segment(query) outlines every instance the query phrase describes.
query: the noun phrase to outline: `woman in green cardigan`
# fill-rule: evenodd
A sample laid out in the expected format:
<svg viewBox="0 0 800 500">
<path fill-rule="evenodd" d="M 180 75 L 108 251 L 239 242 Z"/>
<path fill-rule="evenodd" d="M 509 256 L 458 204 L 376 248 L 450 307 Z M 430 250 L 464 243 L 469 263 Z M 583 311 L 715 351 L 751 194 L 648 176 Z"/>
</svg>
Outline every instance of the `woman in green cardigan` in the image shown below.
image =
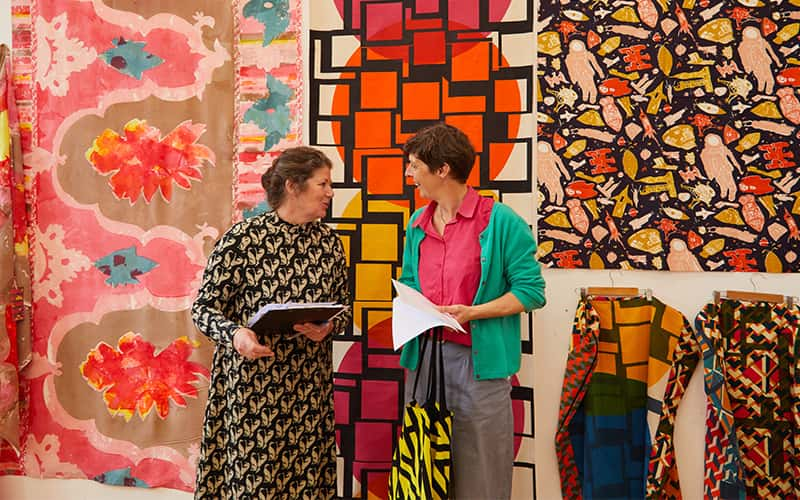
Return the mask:
<svg viewBox="0 0 800 500">
<path fill-rule="evenodd" d="M 442 346 L 448 407 L 454 412 L 452 444 L 452 490 L 456 499 L 510 499 L 513 470 L 513 421 L 510 377 L 519 370 L 521 359 L 520 313 L 545 305 L 544 284 L 539 263 L 535 259 L 536 246 L 530 227 L 509 206 L 480 195 L 466 183 L 475 160 L 475 151 L 466 135 L 455 127 L 441 123 L 422 129 L 403 146 L 408 160 L 406 176 L 411 177 L 421 197 L 432 201 L 412 215 L 407 226 L 401 282 L 421 292 L 442 310 L 454 316 L 468 333 L 446 330 Z M 416 369 L 421 371 L 416 395 L 412 394 L 412 383 L 406 383 L 406 400 L 424 400 L 428 363 L 419 361 L 419 342 L 415 339 L 403 348 L 400 364 L 409 370 L 407 381 L 413 381 Z"/>
</svg>

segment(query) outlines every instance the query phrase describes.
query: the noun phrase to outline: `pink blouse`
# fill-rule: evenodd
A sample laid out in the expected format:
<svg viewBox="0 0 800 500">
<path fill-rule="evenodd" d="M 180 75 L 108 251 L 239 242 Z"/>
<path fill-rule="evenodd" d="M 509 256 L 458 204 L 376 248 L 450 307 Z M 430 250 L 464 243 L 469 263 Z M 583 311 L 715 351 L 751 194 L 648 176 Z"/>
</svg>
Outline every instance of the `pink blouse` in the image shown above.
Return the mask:
<svg viewBox="0 0 800 500">
<path fill-rule="evenodd" d="M 438 203 L 432 202 L 414 224 L 425 230 L 426 236 L 421 242 L 418 272 L 421 292 L 436 305 L 450 305 L 457 304 L 472 305 L 480 282 L 481 272 L 479 235 L 488 225 L 494 199 L 480 196 L 474 189 L 469 187 L 455 218 L 446 225 L 443 237 L 435 230 L 432 218 Z M 444 338 L 449 341 L 465 345 L 471 345 L 471 335 L 445 329 Z M 463 327 L 470 333 L 469 324 L 464 324 Z"/>
</svg>

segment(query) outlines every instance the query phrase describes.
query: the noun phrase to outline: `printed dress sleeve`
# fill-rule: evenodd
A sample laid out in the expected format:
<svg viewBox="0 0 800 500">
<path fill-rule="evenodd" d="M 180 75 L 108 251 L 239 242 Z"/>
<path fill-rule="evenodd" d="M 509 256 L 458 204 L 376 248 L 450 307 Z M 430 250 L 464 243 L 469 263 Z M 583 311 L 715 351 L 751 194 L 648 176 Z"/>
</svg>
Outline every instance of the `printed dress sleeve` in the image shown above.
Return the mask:
<svg viewBox="0 0 800 500">
<path fill-rule="evenodd" d="M 333 273 L 334 277 L 333 288 L 333 300 L 339 304 L 351 306 L 351 295 L 348 276 L 348 270 L 345 251 L 340 238 L 334 235 L 335 240 L 334 249 L 334 262 Z M 352 307 L 334 319 L 333 334 L 343 333 L 352 318 Z"/>
<path fill-rule="evenodd" d="M 502 249 L 504 273 L 510 285 L 510 292 L 524 305 L 526 312 L 543 307 L 546 303 L 545 292 L 545 284 L 541 270 L 541 266 L 536 259 L 536 243 L 530 228 L 525 221 L 509 208 L 505 212 L 507 221 L 504 225 L 505 233 L 501 242 L 496 242 L 503 245 Z M 504 210 L 508 207 L 502 206 L 498 209 Z"/>
<path fill-rule="evenodd" d="M 192 319 L 199 330 L 210 339 L 218 344 L 231 344 L 234 333 L 241 325 L 231 319 L 233 299 L 240 289 L 242 275 L 239 268 L 243 262 L 241 244 L 241 240 L 236 233 L 236 226 L 225 233 L 217 244 L 209 257 L 197 298 L 192 305 Z"/>
<path fill-rule="evenodd" d="M 707 400 L 706 425 L 706 464 L 704 477 L 705 497 L 710 498 L 745 499 L 745 488 L 742 478 L 741 461 L 733 413 L 725 380 L 725 374 L 727 370 L 725 358 L 725 346 L 720 325 L 719 307 L 713 303 L 707 305 L 698 315 L 695 322 L 697 339 L 703 355 L 704 386 Z"/>
<path fill-rule="evenodd" d="M 583 498 L 581 473 L 579 463 L 582 458 L 584 445 L 583 434 L 572 432 L 573 427 L 581 424 L 583 417 L 582 405 L 587 392 L 598 357 L 598 341 L 600 326 L 600 317 L 589 301 L 581 300 L 578 304 L 572 330 L 570 345 L 562 387 L 555 444 L 562 494 L 564 498 Z"/>
</svg>

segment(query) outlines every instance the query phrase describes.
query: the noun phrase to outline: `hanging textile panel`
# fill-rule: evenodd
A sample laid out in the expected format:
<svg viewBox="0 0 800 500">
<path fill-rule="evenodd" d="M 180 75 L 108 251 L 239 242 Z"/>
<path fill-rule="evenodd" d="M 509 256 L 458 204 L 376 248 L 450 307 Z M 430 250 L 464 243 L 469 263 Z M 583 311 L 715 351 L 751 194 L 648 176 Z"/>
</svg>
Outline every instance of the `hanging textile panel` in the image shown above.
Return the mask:
<svg viewBox="0 0 800 500">
<path fill-rule="evenodd" d="M 29 285 L 27 276 L 17 276 L 16 264 L 18 255 L 24 249 L 25 221 L 20 219 L 20 210 L 24 211 L 24 200 L 19 192 L 15 166 L 22 160 L 19 156 L 19 140 L 18 123 L 14 101 L 14 92 L 11 74 L 11 53 L 6 45 L 0 43 L 0 231 L 1 236 L 0 256 L 0 309 L 3 319 L 0 329 L 0 473 L 16 473 L 18 469 L 18 456 L 20 444 L 19 397 L 19 374 L 20 360 L 18 344 L 20 320 L 24 319 L 24 293 L 21 284 Z M 24 254 L 19 256 L 19 261 L 28 261 Z"/>
<path fill-rule="evenodd" d="M 248 217 L 266 211 L 267 206 L 260 178 L 278 153 L 287 148 L 300 145 L 303 110 L 303 63 L 301 43 L 301 16 L 302 8 L 300 0 L 284 0 L 269 2 L 254 0 L 237 0 L 236 103 L 236 172 L 234 202 L 235 218 Z"/>
<path fill-rule="evenodd" d="M 188 313 L 211 245 L 232 220 L 234 97 L 234 10 L 230 2 L 141 1 L 15 0 L 15 65 L 30 211 L 28 234 L 33 277 L 33 357 L 23 374 L 29 393 L 22 443 L 24 474 L 36 477 L 86 478 L 113 484 L 192 490 L 213 345 L 196 332 Z"/>
<path fill-rule="evenodd" d="M 393 449 L 403 409 L 403 374 L 391 341 L 391 279 L 399 275 L 403 233 L 410 212 L 428 202 L 415 197 L 413 186 L 406 185 L 401 145 L 422 126 L 443 120 L 466 131 L 479 153 L 469 184 L 509 205 L 532 224 L 533 207 L 532 163 L 533 17 L 532 4 L 526 0 L 390 1 L 384 2 L 316 0 L 310 13 L 310 101 L 309 143 L 323 149 L 334 162 L 333 176 L 336 189 L 331 219 L 348 248 L 355 292 L 353 335 L 338 337 L 335 343 L 335 396 L 341 496 L 357 498 L 386 498 Z M 523 368 L 513 382 L 516 446 L 514 494 L 522 498 L 534 498 L 532 352 L 531 318 L 523 317 Z"/>
<path fill-rule="evenodd" d="M 732 409 L 731 396 L 724 382 L 726 367 L 725 358 L 718 355 L 718 341 L 706 333 L 708 328 L 718 328 L 718 319 L 705 316 L 705 312 L 701 312 L 696 319 L 695 342 L 684 343 L 676 352 L 675 359 L 670 375 L 650 460 L 647 489 L 647 497 L 680 498 L 680 484 L 673 436 L 678 407 L 687 389 L 698 359 L 702 359 L 704 387 L 707 399 L 706 412 L 706 456 L 704 474 L 704 493 L 706 498 L 744 499 L 745 492 L 741 470 L 741 462 Z M 708 307 L 703 311 L 716 310 Z"/>
<path fill-rule="evenodd" d="M 680 312 L 658 300 L 641 297 L 622 299 L 591 297 L 578 303 L 564 378 L 555 442 L 563 497 L 570 498 L 643 498 L 648 484 L 648 465 L 651 459 L 651 446 L 664 438 L 671 442 L 672 428 L 659 428 L 662 406 L 677 405 L 683 386 L 676 386 L 674 373 L 691 374 L 699 359 L 693 333 L 688 322 Z M 665 482 L 665 486 L 653 493 L 668 498 L 676 491 L 671 483 Z M 677 469 L 674 478 L 677 485 Z"/>
<path fill-rule="evenodd" d="M 800 8 L 790 2 L 684 1 L 637 0 L 634 4 L 603 1 L 598 4 L 547 0 L 540 3 L 537 76 L 538 134 L 536 163 L 540 205 L 539 234 L 541 261 L 554 267 L 640 269 L 682 271 L 740 271 L 797 272 L 800 268 L 797 247 L 800 240 L 800 170 L 798 156 L 800 62 L 796 55 Z"/>
<path fill-rule="evenodd" d="M 796 396 L 800 390 L 800 334 L 800 308 L 794 305 L 724 300 L 717 304 L 708 304 L 696 317 L 697 332 L 707 339 L 708 350 L 703 357 L 712 361 L 717 368 L 712 377 L 727 395 L 728 411 L 709 414 L 706 449 L 707 470 L 722 469 L 723 464 L 733 474 L 706 476 L 706 493 L 733 491 L 734 484 L 742 496 L 770 498 L 800 498 L 800 404 Z M 730 439 L 720 439 L 718 428 L 733 429 Z"/>
</svg>

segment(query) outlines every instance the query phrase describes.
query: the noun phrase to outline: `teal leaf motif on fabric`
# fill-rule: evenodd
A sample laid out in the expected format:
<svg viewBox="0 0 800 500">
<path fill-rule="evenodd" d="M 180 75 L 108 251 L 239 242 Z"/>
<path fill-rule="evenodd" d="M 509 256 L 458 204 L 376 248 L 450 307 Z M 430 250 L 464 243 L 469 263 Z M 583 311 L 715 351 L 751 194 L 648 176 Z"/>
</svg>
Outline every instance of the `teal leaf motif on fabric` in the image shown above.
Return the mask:
<svg viewBox="0 0 800 500">
<path fill-rule="evenodd" d="M 243 218 L 246 219 L 265 213 L 271 209 L 266 201 L 262 201 L 253 207 L 249 208 L 245 208 L 243 211 Z"/>
<path fill-rule="evenodd" d="M 268 74 L 267 79 L 267 87 L 270 95 L 264 99 L 260 99 L 244 114 L 244 121 L 254 123 L 267 133 L 265 140 L 265 150 L 269 150 L 289 133 L 291 125 L 288 103 L 294 93 L 292 89 L 279 80 Z"/>
<path fill-rule="evenodd" d="M 151 69 L 162 64 L 164 60 L 155 55 L 144 51 L 145 42 L 128 41 L 121 37 L 112 41 L 114 47 L 102 53 L 100 56 L 106 63 L 118 71 L 122 73 L 140 80 L 144 71 Z"/>
<path fill-rule="evenodd" d="M 250 0 L 243 9 L 243 15 L 246 17 L 253 17 L 262 23 L 265 27 L 263 39 L 263 47 L 269 44 L 276 38 L 286 31 L 289 25 L 290 17 L 288 0 L 274 0 L 270 1 L 258 0 Z"/>
<path fill-rule="evenodd" d="M 119 486 L 150 488 L 148 484 L 140 479 L 133 477 L 129 466 L 125 468 L 110 470 L 103 473 L 99 474 L 92 478 L 95 481 L 105 484 Z"/>
<path fill-rule="evenodd" d="M 94 265 L 98 270 L 109 277 L 104 281 L 108 284 L 114 287 L 121 285 L 134 284 L 140 283 L 137 277 L 155 268 L 158 264 L 154 261 L 142 256 L 137 255 L 135 246 L 116 251 L 96 261 Z"/>
</svg>

